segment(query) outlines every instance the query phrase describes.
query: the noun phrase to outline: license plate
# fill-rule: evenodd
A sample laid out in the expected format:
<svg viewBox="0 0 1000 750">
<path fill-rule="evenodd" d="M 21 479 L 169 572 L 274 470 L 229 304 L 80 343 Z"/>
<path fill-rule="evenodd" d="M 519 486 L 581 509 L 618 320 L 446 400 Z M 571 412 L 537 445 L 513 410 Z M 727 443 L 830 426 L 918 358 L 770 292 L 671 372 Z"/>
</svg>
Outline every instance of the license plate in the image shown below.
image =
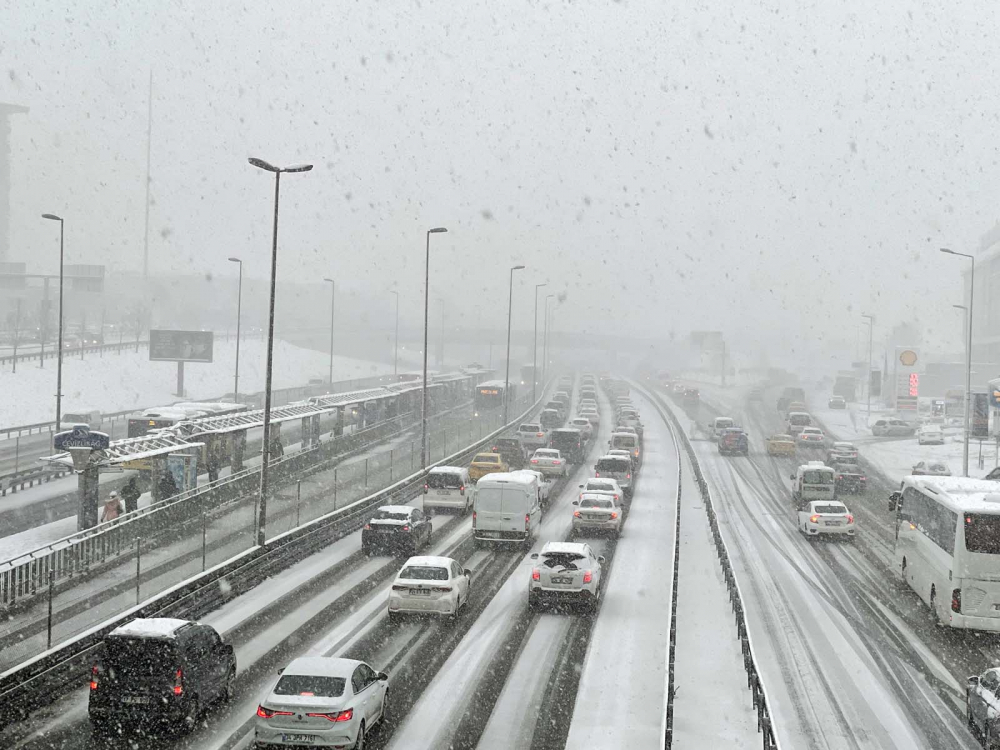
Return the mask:
<svg viewBox="0 0 1000 750">
<path fill-rule="evenodd" d="M 412 596 L 429 596 L 430 592 L 429 590 L 421 589 L 410 589 L 408 593 Z"/>
<path fill-rule="evenodd" d="M 489 538 L 495 538 L 499 537 L 499 532 L 493 531 L 485 531 L 479 533 L 479 536 Z"/>
<path fill-rule="evenodd" d="M 136 705 L 145 705 L 150 703 L 150 698 L 147 696 L 126 696 L 122 699 L 125 704 Z"/>
<path fill-rule="evenodd" d="M 591 514 L 589 514 L 584 517 L 588 520 L 595 521 L 601 521 L 605 520 L 603 516 Z"/>
<path fill-rule="evenodd" d="M 283 742 L 293 742 L 303 744 L 313 744 L 316 738 L 314 735 L 300 734 L 283 734 L 282 737 Z"/>
<path fill-rule="evenodd" d="M 440 495 L 450 495 L 449 490 L 437 490 L 437 494 Z"/>
<path fill-rule="evenodd" d="M 552 577 L 550 581 L 554 584 L 571 584 L 573 581 L 573 579 L 569 577 Z"/>
<path fill-rule="evenodd" d="M 826 520 L 825 522 L 824 520 L 824 525 L 829 526 L 838 526 L 842 525 L 842 522 L 837 520 Z"/>
</svg>

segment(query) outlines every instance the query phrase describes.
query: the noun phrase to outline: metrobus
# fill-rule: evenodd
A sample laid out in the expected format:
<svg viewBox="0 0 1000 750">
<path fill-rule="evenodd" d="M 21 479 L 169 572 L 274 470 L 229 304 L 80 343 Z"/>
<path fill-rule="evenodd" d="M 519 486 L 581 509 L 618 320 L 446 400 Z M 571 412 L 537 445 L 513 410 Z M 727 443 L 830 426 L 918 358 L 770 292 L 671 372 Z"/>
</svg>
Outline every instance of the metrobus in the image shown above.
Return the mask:
<svg viewBox="0 0 1000 750">
<path fill-rule="evenodd" d="M 953 628 L 1000 631 L 1000 484 L 991 481 L 965 478 L 909 476 L 904 479 L 901 490 L 890 495 L 889 509 L 896 511 L 895 561 L 902 578 L 932 610 L 940 623 Z"/>
<path fill-rule="evenodd" d="M 477 384 L 474 393 L 474 405 L 475 415 L 478 416 L 487 411 L 503 407 L 505 391 L 508 395 L 511 402 L 516 398 L 516 387 L 512 384 L 506 384 L 501 380 L 492 380 Z"/>
</svg>

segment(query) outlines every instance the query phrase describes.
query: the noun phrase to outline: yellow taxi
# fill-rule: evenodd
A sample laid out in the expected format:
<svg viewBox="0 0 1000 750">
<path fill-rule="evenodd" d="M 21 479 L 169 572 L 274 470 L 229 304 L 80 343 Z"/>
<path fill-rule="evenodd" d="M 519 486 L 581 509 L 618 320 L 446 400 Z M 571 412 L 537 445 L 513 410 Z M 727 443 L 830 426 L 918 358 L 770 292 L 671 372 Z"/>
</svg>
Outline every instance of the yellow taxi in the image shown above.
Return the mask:
<svg viewBox="0 0 1000 750">
<path fill-rule="evenodd" d="M 479 453 L 473 459 L 469 467 L 469 476 L 472 481 L 477 481 L 485 475 L 495 473 L 504 473 L 509 471 L 509 467 L 500 454 L 496 453 Z"/>
<path fill-rule="evenodd" d="M 794 456 L 796 453 L 796 445 L 794 440 L 790 435 L 784 434 L 776 434 L 768 438 L 766 442 L 766 448 L 768 455 L 775 456 Z"/>
</svg>

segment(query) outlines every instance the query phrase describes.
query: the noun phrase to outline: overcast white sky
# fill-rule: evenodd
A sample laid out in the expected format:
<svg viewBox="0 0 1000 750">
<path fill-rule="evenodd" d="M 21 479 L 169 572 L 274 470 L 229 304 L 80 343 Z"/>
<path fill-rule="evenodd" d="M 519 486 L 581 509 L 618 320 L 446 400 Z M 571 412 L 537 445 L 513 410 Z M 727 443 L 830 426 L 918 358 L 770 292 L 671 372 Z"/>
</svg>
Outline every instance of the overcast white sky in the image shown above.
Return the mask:
<svg viewBox="0 0 1000 750">
<path fill-rule="evenodd" d="M 862 310 L 889 324 L 910 317 L 924 327 L 929 342 L 959 339 L 960 263 L 936 253 L 940 244 L 971 250 L 997 218 L 997 3 L 986 0 L 962 2 L 582 2 L 294 2 L 45 3 L 29 0 L 0 6 L 0 99 L 32 108 L 13 122 L 12 256 L 38 266 L 57 262 L 51 226 L 37 218 L 42 210 L 66 213 L 68 261 L 141 268 L 147 81 L 154 74 L 152 270 L 232 275 L 228 255 L 242 255 L 250 275 L 266 276 L 273 179 L 246 164 L 250 154 L 281 163 L 314 161 L 316 171 L 282 180 L 280 276 L 305 280 L 334 274 L 358 287 L 400 286 L 404 314 L 419 316 L 424 228 L 445 224 L 452 232 L 434 239 L 432 294 L 447 293 L 458 309 L 506 312 L 506 268 L 523 261 L 515 326 L 529 327 L 532 285 L 544 281 L 570 295 L 560 320 L 607 331 L 617 324 L 648 333 L 724 327 L 735 349 L 802 347 L 810 339 L 854 341 Z"/>
</svg>

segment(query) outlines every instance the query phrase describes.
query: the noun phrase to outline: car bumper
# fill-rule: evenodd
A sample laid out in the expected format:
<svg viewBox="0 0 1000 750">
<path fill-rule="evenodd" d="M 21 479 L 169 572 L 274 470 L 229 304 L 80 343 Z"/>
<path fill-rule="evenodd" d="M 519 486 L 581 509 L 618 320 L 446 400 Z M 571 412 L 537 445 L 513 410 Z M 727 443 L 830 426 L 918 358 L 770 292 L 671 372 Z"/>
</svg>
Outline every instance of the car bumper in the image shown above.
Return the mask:
<svg viewBox="0 0 1000 750">
<path fill-rule="evenodd" d="M 855 524 L 848 524 L 841 526 L 820 526 L 810 523 L 806 526 L 807 535 L 812 536 L 820 536 L 824 535 L 853 537 L 855 533 Z"/>
<path fill-rule="evenodd" d="M 456 612 L 456 600 L 451 597 L 442 597 L 437 599 L 427 598 L 405 598 L 394 594 L 390 594 L 388 605 L 389 612 L 394 613 L 421 614 L 450 615 Z"/>
<path fill-rule="evenodd" d="M 559 603 L 585 604 L 594 601 L 594 593 L 588 589 L 573 590 L 557 589 L 551 589 L 540 587 L 533 587 L 529 589 L 529 595 L 532 600 L 542 604 Z"/>
<path fill-rule="evenodd" d="M 183 701 L 168 701 L 168 705 L 157 705 L 160 699 L 154 698 L 150 705 L 141 705 L 114 703 L 91 704 L 87 709 L 92 723 L 99 724 L 130 726 L 179 725 L 184 721 L 189 711 L 189 705 Z"/>
<path fill-rule="evenodd" d="M 362 531 L 362 548 L 384 550 L 390 552 L 412 550 L 415 545 L 415 540 L 411 535 L 402 533 L 391 535 L 376 535 L 368 534 Z"/>
<path fill-rule="evenodd" d="M 598 521 L 574 518 L 572 525 L 572 529 L 574 533 L 586 531 L 595 532 L 601 532 L 618 533 L 620 529 L 621 517 L 612 521 Z"/>
<path fill-rule="evenodd" d="M 360 720 L 356 717 L 349 722 L 339 722 L 326 729 L 315 728 L 303 729 L 273 727 L 266 724 L 267 720 L 259 718 L 255 720 L 255 747 L 259 750 L 267 748 L 311 747 L 346 748 L 353 747 L 356 741 Z M 309 743 L 286 738 L 293 738 L 297 735 L 307 735 L 313 739 Z"/>
<path fill-rule="evenodd" d="M 1000 632 L 1000 618 L 984 617 L 948 612 L 950 626 L 961 629 L 971 629 L 995 632 Z"/>
<path fill-rule="evenodd" d="M 864 492 L 867 488 L 867 483 L 859 481 L 842 481 L 836 483 L 836 492 L 846 492 L 856 494 Z"/>
<path fill-rule="evenodd" d="M 565 472 L 565 466 L 551 466 L 529 465 L 530 469 L 538 471 L 545 476 L 562 476 Z"/>
<path fill-rule="evenodd" d="M 498 542 L 522 542 L 528 539 L 528 531 L 508 531 L 480 530 L 476 529 L 474 532 L 474 538 L 481 541 Z"/>
<path fill-rule="evenodd" d="M 469 506 L 471 502 L 471 498 L 463 496 L 455 497 L 444 496 L 424 495 L 423 500 L 423 508 L 425 511 L 429 509 L 439 509 L 462 510 Z"/>
</svg>

